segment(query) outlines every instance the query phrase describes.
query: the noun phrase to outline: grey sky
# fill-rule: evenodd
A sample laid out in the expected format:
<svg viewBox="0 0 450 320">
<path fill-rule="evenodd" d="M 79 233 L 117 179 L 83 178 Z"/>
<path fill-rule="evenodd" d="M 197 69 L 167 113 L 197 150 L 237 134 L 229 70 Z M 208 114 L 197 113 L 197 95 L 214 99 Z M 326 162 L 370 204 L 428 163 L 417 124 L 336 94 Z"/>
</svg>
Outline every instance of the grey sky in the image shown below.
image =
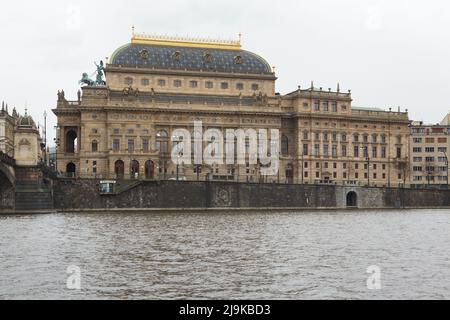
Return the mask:
<svg viewBox="0 0 450 320">
<path fill-rule="evenodd" d="M 446 96 L 450 91 L 450 2 L 443 0 L 422 1 L 416 0 L 365 0 L 322 0 L 308 1 L 286 0 L 272 1 L 263 0 L 247 1 L 187 0 L 85 1 L 32 1 L 17 0 L 1 4 L 0 35 L 1 39 L 0 62 L 0 100 L 4 100 L 23 113 L 26 103 L 30 112 L 41 124 L 43 110 L 48 109 L 50 126 L 57 120 L 49 110 L 55 106 L 57 89 L 64 89 L 69 99 L 75 99 L 82 72 L 92 73 L 95 69 L 93 62 L 109 56 L 116 48 L 130 41 L 132 24 L 139 31 L 162 34 L 225 38 L 236 38 L 239 32 L 243 32 L 243 47 L 264 57 L 275 67 L 278 76 L 277 91 L 285 93 L 295 90 L 299 84 L 305 88 L 313 79 L 316 86 L 335 88 L 339 81 L 343 90 L 352 89 L 355 106 L 409 109 L 411 119 L 434 123 L 439 122 L 450 109 Z"/>
</svg>

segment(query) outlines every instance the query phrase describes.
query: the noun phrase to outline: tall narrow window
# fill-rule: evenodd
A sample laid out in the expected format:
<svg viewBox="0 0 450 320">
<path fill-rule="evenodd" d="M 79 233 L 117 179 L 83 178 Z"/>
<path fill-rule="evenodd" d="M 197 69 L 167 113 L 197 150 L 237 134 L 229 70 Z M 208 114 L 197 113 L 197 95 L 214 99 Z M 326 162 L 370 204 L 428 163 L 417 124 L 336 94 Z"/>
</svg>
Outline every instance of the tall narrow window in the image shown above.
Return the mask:
<svg viewBox="0 0 450 320">
<path fill-rule="evenodd" d="M 142 141 L 142 145 L 143 151 L 144 153 L 148 153 L 149 151 L 149 140 L 147 139 L 143 139 Z"/>
<path fill-rule="evenodd" d="M 117 152 L 118 151 L 120 150 L 120 139 L 114 139 L 113 142 L 113 151 Z"/>
<path fill-rule="evenodd" d="M 135 141 L 133 139 L 129 139 L 128 142 L 128 153 L 134 153 L 135 149 Z"/>
<path fill-rule="evenodd" d="M 98 144 L 97 140 L 93 140 L 92 143 L 92 152 L 98 152 Z"/>
</svg>

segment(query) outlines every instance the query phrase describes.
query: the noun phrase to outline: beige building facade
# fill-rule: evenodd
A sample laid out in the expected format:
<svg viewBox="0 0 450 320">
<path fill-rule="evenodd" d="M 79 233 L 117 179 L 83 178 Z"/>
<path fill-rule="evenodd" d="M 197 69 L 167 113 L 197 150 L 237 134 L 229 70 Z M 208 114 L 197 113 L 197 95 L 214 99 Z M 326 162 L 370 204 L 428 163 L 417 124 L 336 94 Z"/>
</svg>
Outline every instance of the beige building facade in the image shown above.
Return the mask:
<svg viewBox="0 0 450 320">
<path fill-rule="evenodd" d="M 88 85 L 82 88 L 76 101 L 69 101 L 61 92 L 54 112 L 58 118 L 58 170 L 71 177 L 114 179 L 126 178 L 156 180 L 162 179 L 213 180 L 278 183 L 320 183 L 389 186 L 408 185 L 410 175 L 409 164 L 409 119 L 407 113 L 353 107 L 351 92 L 311 87 L 297 90 L 284 96 L 276 93 L 276 76 L 272 68 L 262 57 L 242 49 L 239 41 L 211 41 L 195 39 L 165 38 L 134 34 L 131 43 L 116 50 L 106 65 L 106 85 Z M 224 133 L 228 130 L 251 129 L 280 130 L 280 170 L 276 175 L 266 176 L 261 175 L 261 164 L 224 165 L 191 165 L 172 161 L 170 156 L 174 143 L 172 138 L 176 129 L 185 129 L 195 135 L 194 122 L 203 122 L 203 131 L 214 129 Z"/>
<path fill-rule="evenodd" d="M 42 161 L 43 155 L 41 146 L 42 142 L 39 131 L 33 119 L 26 111 L 23 116 L 17 113 L 15 107 L 11 115 L 9 112 L 8 107 L 3 103 L 0 112 L 0 151 L 12 158 L 16 160 L 16 165 L 23 167 L 30 167 L 37 166 Z"/>
<path fill-rule="evenodd" d="M 450 131 L 449 115 L 440 124 L 432 125 L 427 125 L 420 122 L 413 122 L 411 129 L 411 184 L 416 186 L 427 185 L 449 185 L 449 168 L 448 153 L 450 145 L 449 135 Z"/>
</svg>

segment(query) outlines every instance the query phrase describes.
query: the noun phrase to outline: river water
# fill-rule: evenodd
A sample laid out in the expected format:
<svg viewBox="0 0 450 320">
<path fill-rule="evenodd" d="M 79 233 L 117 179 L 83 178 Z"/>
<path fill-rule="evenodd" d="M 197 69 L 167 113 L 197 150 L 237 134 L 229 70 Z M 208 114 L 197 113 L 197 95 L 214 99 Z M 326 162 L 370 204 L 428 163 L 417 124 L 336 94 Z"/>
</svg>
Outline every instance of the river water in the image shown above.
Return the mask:
<svg viewBox="0 0 450 320">
<path fill-rule="evenodd" d="M 382 211 L 256 213 L 142 214 L 65 214 L 18 216 L 0 216 L 0 299 L 450 299 L 450 210 L 427 210 L 421 211 Z M 370 290 L 367 285 L 369 266 L 377 266 L 380 270 L 381 290 Z M 68 269 L 71 265 L 79 268 L 81 285 L 79 291 L 67 288 Z"/>
</svg>

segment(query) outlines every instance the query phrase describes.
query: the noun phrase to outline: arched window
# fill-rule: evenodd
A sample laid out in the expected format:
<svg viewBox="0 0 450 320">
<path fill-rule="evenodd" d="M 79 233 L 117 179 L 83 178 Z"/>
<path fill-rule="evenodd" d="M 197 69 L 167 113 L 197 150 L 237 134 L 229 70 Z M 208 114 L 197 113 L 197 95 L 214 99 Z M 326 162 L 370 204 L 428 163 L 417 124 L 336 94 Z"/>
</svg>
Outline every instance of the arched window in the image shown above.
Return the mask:
<svg viewBox="0 0 450 320">
<path fill-rule="evenodd" d="M 115 173 L 118 179 L 119 177 L 119 179 L 123 178 L 124 174 L 124 162 L 121 160 L 119 160 L 115 162 Z"/>
<path fill-rule="evenodd" d="M 77 133 L 75 130 L 71 130 L 67 132 L 66 137 L 66 147 L 65 149 L 66 153 L 70 154 L 74 154 L 77 148 Z"/>
<path fill-rule="evenodd" d="M 131 163 L 131 178 L 136 179 L 138 178 L 139 174 L 139 162 L 137 160 L 133 160 Z"/>
<path fill-rule="evenodd" d="M 71 162 L 72 163 L 67 164 L 66 168 L 66 172 L 68 177 L 73 177 L 71 178 L 75 177 L 76 171 L 76 166 L 75 164 Z"/>
<path fill-rule="evenodd" d="M 150 160 L 145 163 L 145 178 L 149 180 L 153 180 L 154 178 L 154 176 L 155 166 L 153 161 Z"/>
<path fill-rule="evenodd" d="M 91 144 L 91 149 L 93 153 L 98 152 L 98 142 L 97 140 L 93 140 Z"/>
<path fill-rule="evenodd" d="M 287 136 L 283 135 L 282 138 L 282 142 L 281 140 L 282 146 L 282 154 L 283 156 L 287 156 L 289 153 L 289 140 Z"/>
</svg>

